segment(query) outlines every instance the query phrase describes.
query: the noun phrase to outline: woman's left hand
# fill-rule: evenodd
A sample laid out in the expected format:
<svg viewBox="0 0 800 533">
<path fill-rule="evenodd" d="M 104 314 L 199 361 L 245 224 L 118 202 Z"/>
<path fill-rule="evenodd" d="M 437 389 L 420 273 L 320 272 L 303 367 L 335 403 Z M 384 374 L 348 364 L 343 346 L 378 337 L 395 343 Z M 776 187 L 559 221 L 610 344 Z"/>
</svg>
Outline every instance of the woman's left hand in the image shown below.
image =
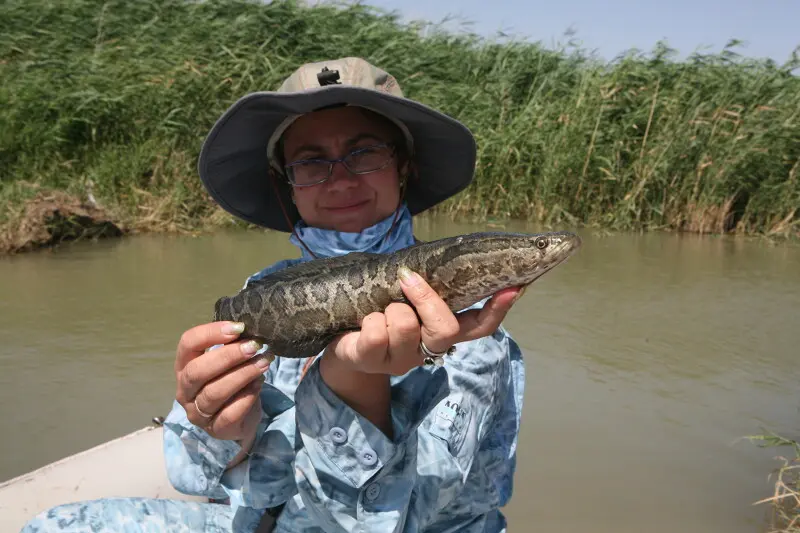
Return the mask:
<svg viewBox="0 0 800 533">
<path fill-rule="evenodd" d="M 523 291 L 517 287 L 504 290 L 494 295 L 482 309 L 469 310 L 456 316 L 439 296 L 421 276 L 401 267 L 399 274 L 402 290 L 413 307 L 403 303 L 393 303 L 382 313 L 373 313 L 364 318 L 360 331 L 346 334 L 336 339 L 328 348 L 327 356 L 338 360 L 339 365 L 361 373 L 401 375 L 422 364 L 425 358 L 420 349 L 420 340 L 432 352 L 444 352 L 454 344 L 492 335 Z"/>
</svg>

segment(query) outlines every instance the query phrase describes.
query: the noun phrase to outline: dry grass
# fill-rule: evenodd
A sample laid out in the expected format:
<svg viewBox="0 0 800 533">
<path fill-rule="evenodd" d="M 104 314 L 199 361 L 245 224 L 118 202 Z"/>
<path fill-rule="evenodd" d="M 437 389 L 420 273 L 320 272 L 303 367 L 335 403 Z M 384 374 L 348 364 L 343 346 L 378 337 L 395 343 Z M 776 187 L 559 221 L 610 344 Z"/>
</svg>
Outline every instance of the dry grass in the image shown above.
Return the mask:
<svg viewBox="0 0 800 533">
<path fill-rule="evenodd" d="M 782 446 L 792 448 L 794 452 L 794 457 L 776 457 L 783 464 L 775 471 L 774 495 L 756 502 L 755 505 L 762 505 L 766 504 L 770 506 L 768 533 L 800 533 L 800 442 L 773 435 L 761 435 L 748 437 L 751 440 L 760 442 L 762 446 Z"/>
</svg>

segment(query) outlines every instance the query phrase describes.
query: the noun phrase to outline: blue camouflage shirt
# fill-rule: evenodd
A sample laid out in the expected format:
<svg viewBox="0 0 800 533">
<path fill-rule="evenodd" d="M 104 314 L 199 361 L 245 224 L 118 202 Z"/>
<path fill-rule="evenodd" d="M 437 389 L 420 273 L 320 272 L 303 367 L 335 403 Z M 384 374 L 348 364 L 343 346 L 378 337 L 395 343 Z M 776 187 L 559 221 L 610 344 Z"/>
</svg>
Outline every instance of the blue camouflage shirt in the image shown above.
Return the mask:
<svg viewBox="0 0 800 533">
<path fill-rule="evenodd" d="M 504 532 L 507 523 L 498 509 L 509 501 L 512 490 L 524 389 L 524 367 L 520 348 L 501 326 L 493 335 L 457 345 L 456 353 L 441 367 L 418 367 L 404 375 L 391 378 L 391 413 L 394 432 L 392 440 L 336 396 L 322 380 L 316 359 L 302 377 L 305 359 L 277 359 L 269 366 L 260 396 L 263 412 L 255 443 L 248 458 L 226 472 L 226 466 L 241 449 L 236 442 L 216 439 L 188 421 L 185 411 L 176 401 L 164 424 L 164 450 L 169 479 L 183 493 L 230 499 L 232 507 L 250 513 L 284 504 L 275 532 L 451 532 Z M 351 251 L 387 253 L 414 243 L 410 213 L 404 208 L 397 227 L 388 241 L 381 239 L 393 220 L 387 219 L 359 234 L 343 234 L 298 225 L 297 232 L 319 256 L 339 255 Z M 311 257 L 305 254 L 300 258 L 281 261 L 248 278 L 247 283 Z"/>
</svg>

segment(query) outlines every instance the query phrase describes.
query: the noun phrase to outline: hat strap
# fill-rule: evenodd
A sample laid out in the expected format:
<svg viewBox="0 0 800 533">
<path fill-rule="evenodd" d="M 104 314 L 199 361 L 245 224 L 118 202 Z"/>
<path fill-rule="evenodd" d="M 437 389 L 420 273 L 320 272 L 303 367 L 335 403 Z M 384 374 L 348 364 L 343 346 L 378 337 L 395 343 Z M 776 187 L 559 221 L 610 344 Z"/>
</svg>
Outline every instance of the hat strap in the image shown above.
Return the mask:
<svg viewBox="0 0 800 533">
<path fill-rule="evenodd" d="M 290 231 L 309 253 L 313 257 L 317 259 L 318 257 L 299 236 L 296 231 L 295 225 L 291 220 L 287 212 L 281 196 L 280 191 L 277 185 L 277 179 L 275 170 L 271 167 L 269 170 L 270 179 L 277 199 Z"/>
</svg>

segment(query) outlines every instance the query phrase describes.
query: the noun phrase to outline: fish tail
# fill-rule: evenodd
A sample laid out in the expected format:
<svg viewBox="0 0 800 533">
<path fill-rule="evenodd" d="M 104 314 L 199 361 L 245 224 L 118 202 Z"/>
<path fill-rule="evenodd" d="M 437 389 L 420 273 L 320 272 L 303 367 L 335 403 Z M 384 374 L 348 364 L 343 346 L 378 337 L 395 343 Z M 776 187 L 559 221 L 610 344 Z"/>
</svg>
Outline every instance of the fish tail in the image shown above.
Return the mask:
<svg viewBox="0 0 800 533">
<path fill-rule="evenodd" d="M 214 308 L 214 314 L 213 321 L 219 321 L 227 319 L 223 317 L 223 309 L 229 301 L 229 297 L 220 297 L 216 302 Z"/>
</svg>

